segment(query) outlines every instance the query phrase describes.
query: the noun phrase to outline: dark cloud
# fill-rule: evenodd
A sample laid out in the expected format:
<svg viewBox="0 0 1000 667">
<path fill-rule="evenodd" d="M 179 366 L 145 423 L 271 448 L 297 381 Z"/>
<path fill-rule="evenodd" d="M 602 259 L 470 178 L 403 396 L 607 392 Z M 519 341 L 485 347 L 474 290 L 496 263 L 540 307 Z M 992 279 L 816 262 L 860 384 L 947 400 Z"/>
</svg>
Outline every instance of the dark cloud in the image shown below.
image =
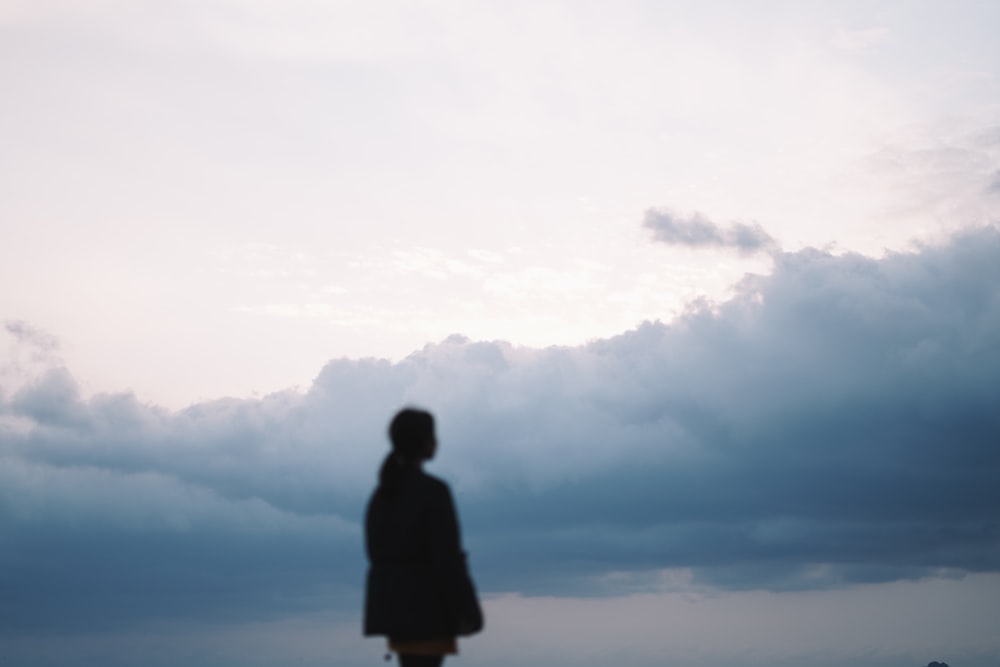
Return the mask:
<svg viewBox="0 0 1000 667">
<path fill-rule="evenodd" d="M 121 394 L 84 398 L 66 368 L 50 368 L 2 400 L 0 412 L 0 630 L 64 631 L 162 618 L 240 619 L 322 607 L 357 609 L 363 572 L 360 520 L 385 444 L 384 426 L 394 409 L 408 403 L 426 405 L 439 415 L 441 454 L 432 467 L 455 485 L 475 572 L 484 590 L 603 595 L 650 584 L 659 569 L 689 568 L 697 580 L 728 588 L 820 588 L 937 574 L 994 571 L 1000 567 L 1000 382 L 1000 231 L 987 229 L 957 235 L 946 244 L 878 259 L 808 250 L 776 254 L 772 274 L 747 278 L 725 304 L 696 306 L 672 324 L 653 323 L 580 347 L 529 349 L 452 337 L 399 361 L 330 361 L 306 393 L 281 392 L 257 400 L 211 400 L 174 413 Z"/>
<path fill-rule="evenodd" d="M 648 209 L 644 216 L 643 227 L 652 231 L 655 240 L 671 245 L 678 245 L 698 248 L 705 247 L 732 248 L 743 254 L 750 254 L 758 252 L 773 252 L 779 249 L 777 242 L 757 223 L 751 224 L 735 222 L 726 227 L 716 224 L 701 213 L 695 213 L 689 216 L 682 216 L 668 210 L 658 209 Z"/>
</svg>

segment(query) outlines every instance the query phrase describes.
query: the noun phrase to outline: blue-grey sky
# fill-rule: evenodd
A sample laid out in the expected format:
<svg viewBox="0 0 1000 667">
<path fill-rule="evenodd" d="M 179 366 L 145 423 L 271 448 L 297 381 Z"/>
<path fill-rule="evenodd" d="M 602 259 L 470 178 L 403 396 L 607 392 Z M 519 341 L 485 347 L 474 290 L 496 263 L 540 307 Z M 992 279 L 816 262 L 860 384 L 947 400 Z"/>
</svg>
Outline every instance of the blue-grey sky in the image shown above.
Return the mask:
<svg viewBox="0 0 1000 667">
<path fill-rule="evenodd" d="M 401 404 L 425 405 L 439 417 L 440 456 L 430 467 L 456 490 L 473 569 L 486 599 L 487 633 L 462 645 L 465 664 L 757 665 L 915 667 L 933 660 L 984 667 L 1000 659 L 995 627 L 1000 615 L 1000 383 L 1000 49 L 992 35 L 1000 13 L 995 3 L 401 3 L 223 0 L 196 2 L 0 2 L 0 322 L 0 661 L 20 665 L 363 665 L 380 657 L 380 643 L 360 638 L 361 516 L 385 443 L 385 423 Z"/>
</svg>

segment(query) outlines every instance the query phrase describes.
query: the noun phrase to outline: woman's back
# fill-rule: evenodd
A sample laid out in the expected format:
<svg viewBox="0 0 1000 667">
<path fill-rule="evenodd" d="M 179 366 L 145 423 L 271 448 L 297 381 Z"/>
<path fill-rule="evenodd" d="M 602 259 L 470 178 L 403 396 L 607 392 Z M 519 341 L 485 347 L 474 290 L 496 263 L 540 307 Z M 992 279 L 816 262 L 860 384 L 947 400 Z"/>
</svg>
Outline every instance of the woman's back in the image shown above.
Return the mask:
<svg viewBox="0 0 1000 667">
<path fill-rule="evenodd" d="M 450 490 L 444 482 L 415 467 L 404 472 L 393 495 L 377 489 L 370 500 L 366 517 L 366 549 L 370 564 L 366 599 L 364 631 L 366 635 L 381 634 L 397 639 L 425 639 L 456 636 L 478 630 L 482 619 L 468 618 L 471 605 L 478 616 L 478 608 L 467 570 L 465 555 L 461 548 L 458 522 Z"/>
</svg>

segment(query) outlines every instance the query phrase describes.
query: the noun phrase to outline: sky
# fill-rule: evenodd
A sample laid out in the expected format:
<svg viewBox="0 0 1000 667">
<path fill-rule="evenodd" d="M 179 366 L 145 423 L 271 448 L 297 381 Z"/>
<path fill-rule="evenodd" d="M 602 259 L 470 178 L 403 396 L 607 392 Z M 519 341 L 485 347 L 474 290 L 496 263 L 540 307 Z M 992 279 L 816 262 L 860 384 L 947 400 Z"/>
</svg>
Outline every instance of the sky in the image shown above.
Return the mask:
<svg viewBox="0 0 1000 667">
<path fill-rule="evenodd" d="M 486 617 L 486 632 L 462 643 L 461 664 L 677 666 L 920 667 L 932 661 L 992 667 L 1000 660 L 1000 451 L 1000 44 L 1000 6 L 989 2 L 425 2 L 0 0 L 0 662 L 24 666 L 371 664 L 384 646 L 360 636 L 361 522 L 394 410 L 413 403 L 436 413 L 441 449 L 428 469 L 452 484 Z"/>
</svg>

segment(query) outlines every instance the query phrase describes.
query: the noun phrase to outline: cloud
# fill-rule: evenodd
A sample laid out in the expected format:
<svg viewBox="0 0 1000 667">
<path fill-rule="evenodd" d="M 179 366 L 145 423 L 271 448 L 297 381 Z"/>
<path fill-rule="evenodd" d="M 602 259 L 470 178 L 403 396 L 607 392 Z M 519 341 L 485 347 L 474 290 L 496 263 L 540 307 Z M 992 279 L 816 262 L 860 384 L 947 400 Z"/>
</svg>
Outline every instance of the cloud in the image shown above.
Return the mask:
<svg viewBox="0 0 1000 667">
<path fill-rule="evenodd" d="M 26 322 L 18 320 L 8 320 L 3 322 L 3 329 L 8 335 L 10 344 L 3 358 L 0 358 L 0 404 L 6 395 L 14 393 L 28 382 L 54 368 L 61 368 L 63 362 L 58 354 L 60 346 L 58 338 Z"/>
<path fill-rule="evenodd" d="M 59 347 L 58 339 L 50 334 L 30 325 L 26 322 L 17 320 L 4 321 L 4 327 L 7 332 L 12 335 L 17 342 L 26 344 L 37 349 L 41 353 L 48 353 L 56 351 Z"/>
<path fill-rule="evenodd" d="M 777 242 L 757 223 L 751 224 L 735 222 L 724 228 L 697 212 L 689 216 L 682 216 L 668 210 L 658 209 L 648 209 L 644 215 L 643 227 L 652 231 L 655 240 L 671 245 L 678 245 L 696 248 L 711 247 L 735 249 L 742 254 L 750 254 L 758 252 L 773 252 L 779 249 Z"/>
<path fill-rule="evenodd" d="M 979 124 L 976 128 L 951 128 L 945 131 L 937 127 L 916 127 L 908 140 L 887 144 L 869 154 L 858 166 L 856 196 L 874 197 L 884 202 L 881 213 L 886 219 L 909 220 L 910 229 L 936 230 L 952 221 L 960 221 L 964 224 L 993 224 L 1000 218 L 1000 209 L 994 187 L 997 177 L 995 166 L 1000 155 L 1000 126 L 993 118 L 991 122 Z"/>
<path fill-rule="evenodd" d="M 999 417 L 1000 385 L 1000 231 L 989 228 L 957 234 L 946 243 L 878 259 L 810 250 L 776 254 L 772 274 L 747 277 L 727 303 L 696 305 L 673 323 L 648 322 L 624 334 L 578 347 L 524 348 L 454 336 L 399 361 L 338 359 L 326 365 L 306 392 L 279 392 L 259 399 L 207 401 L 173 413 L 124 393 L 84 397 L 68 368 L 48 368 L 0 402 L 0 591 L 0 627 L 5 631 L 62 632 L 169 618 L 266 620 L 286 612 L 328 608 L 357 610 L 364 568 L 359 525 L 385 443 L 386 421 L 401 404 L 426 405 L 439 416 L 441 451 L 432 468 L 455 485 L 474 570 L 484 590 L 526 594 L 601 595 L 671 589 L 667 571 L 689 570 L 694 584 L 734 590 L 826 589 L 854 584 L 995 571 L 1000 560 Z"/>
</svg>

